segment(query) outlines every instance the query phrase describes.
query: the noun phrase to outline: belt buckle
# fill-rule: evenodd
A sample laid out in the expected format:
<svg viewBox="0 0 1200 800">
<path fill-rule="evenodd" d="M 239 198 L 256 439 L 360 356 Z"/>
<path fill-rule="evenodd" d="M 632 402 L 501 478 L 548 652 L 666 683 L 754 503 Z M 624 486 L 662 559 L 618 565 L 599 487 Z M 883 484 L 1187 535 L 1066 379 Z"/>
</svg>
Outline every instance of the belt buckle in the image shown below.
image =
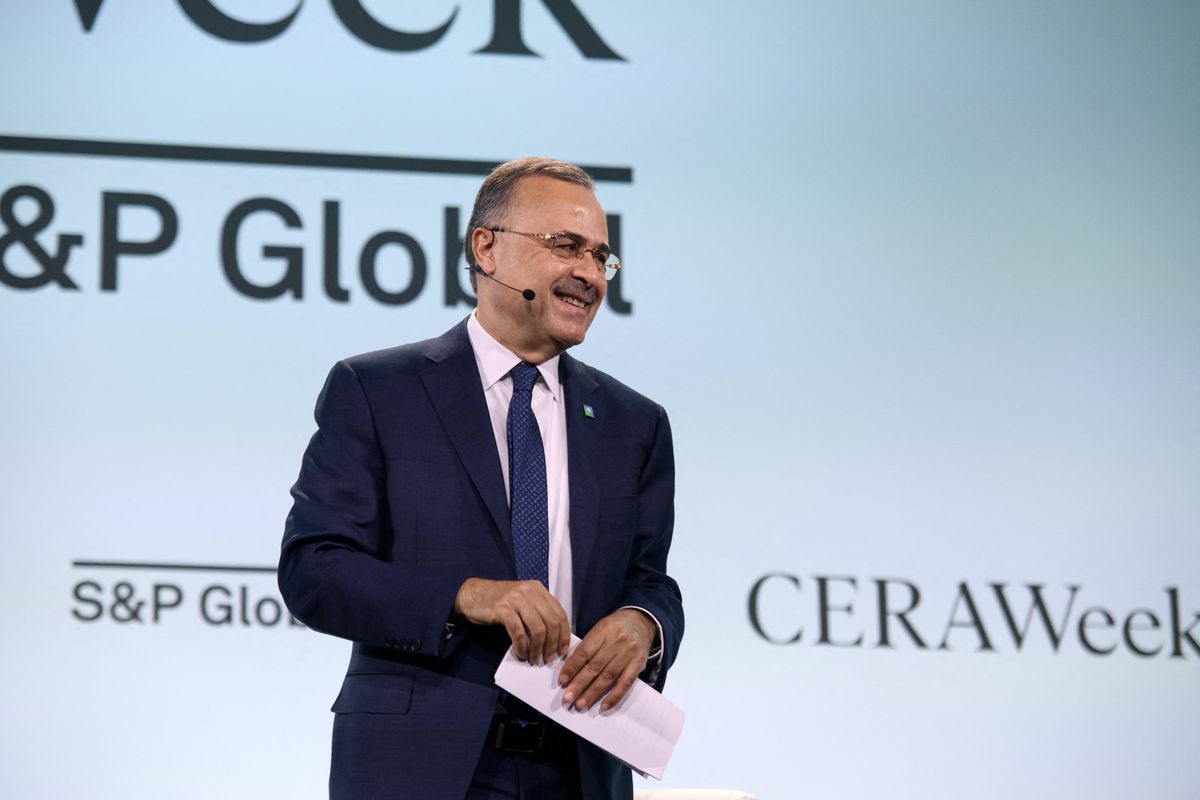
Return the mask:
<svg viewBox="0 0 1200 800">
<path fill-rule="evenodd" d="M 498 721 L 493 746 L 497 749 L 509 752 L 525 754 L 535 754 L 541 751 L 545 739 L 546 725 L 542 723 L 529 721 L 522 725 L 516 720 Z"/>
</svg>

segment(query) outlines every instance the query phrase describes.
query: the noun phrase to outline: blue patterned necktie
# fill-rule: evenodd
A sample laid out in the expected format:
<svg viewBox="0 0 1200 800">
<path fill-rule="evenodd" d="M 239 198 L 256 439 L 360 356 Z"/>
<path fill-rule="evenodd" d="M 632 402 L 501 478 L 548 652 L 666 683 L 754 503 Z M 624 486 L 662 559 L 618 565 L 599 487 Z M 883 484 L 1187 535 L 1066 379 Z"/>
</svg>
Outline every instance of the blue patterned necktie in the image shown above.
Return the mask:
<svg viewBox="0 0 1200 800">
<path fill-rule="evenodd" d="M 511 525 L 517 576 L 519 580 L 538 580 L 548 587 L 548 526 L 546 466 L 541 434 L 532 410 L 532 391 L 538 376 L 536 365 L 522 362 L 511 370 L 513 393 L 508 413 L 507 430 L 511 507 Z"/>
</svg>

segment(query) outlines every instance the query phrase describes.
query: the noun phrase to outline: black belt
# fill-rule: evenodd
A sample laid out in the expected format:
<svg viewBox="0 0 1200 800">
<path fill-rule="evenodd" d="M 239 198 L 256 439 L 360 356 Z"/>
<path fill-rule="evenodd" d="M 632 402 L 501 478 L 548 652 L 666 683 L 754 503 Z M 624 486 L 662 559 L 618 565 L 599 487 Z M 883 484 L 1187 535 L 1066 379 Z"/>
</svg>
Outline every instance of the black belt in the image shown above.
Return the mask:
<svg viewBox="0 0 1200 800">
<path fill-rule="evenodd" d="M 527 720 L 516 717 L 499 708 L 492 720 L 487 736 L 488 745 L 500 751 L 528 755 L 544 754 L 549 755 L 564 753 L 575 746 L 575 739 L 568 731 L 544 718 L 540 720 Z"/>
</svg>

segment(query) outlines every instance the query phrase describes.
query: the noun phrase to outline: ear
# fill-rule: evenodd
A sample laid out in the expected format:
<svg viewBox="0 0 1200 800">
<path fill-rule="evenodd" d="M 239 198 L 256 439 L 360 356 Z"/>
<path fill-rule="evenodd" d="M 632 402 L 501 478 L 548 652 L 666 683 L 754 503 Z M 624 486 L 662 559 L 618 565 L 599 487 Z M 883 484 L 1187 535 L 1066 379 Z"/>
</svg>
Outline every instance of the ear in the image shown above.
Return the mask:
<svg viewBox="0 0 1200 800">
<path fill-rule="evenodd" d="M 496 237 L 494 232 L 478 226 L 471 232 L 471 248 L 477 264 L 489 274 L 494 274 L 496 267 L 493 249 Z"/>
</svg>

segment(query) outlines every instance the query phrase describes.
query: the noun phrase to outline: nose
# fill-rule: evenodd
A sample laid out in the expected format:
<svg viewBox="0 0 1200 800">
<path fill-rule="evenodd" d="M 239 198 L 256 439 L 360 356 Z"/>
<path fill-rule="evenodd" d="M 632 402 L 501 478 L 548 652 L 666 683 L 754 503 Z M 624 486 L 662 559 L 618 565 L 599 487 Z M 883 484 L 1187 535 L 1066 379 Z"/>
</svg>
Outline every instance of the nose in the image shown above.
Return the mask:
<svg viewBox="0 0 1200 800">
<path fill-rule="evenodd" d="M 596 248 L 592 247 L 580 248 L 580 254 L 576 260 L 575 272 L 586 280 L 589 285 L 605 284 L 605 268 L 596 263 Z"/>
<path fill-rule="evenodd" d="M 600 303 L 604 298 L 607 286 L 603 273 L 599 272 L 591 252 L 585 252 L 575 263 L 572 270 L 572 276 L 591 289 L 595 294 L 595 302 Z"/>
<path fill-rule="evenodd" d="M 602 276 L 597 270 L 592 249 L 581 249 L 578 256 L 573 263 L 571 272 L 572 276 L 595 288 L 599 291 L 603 291 L 603 287 L 597 285 L 603 283 Z"/>
</svg>

